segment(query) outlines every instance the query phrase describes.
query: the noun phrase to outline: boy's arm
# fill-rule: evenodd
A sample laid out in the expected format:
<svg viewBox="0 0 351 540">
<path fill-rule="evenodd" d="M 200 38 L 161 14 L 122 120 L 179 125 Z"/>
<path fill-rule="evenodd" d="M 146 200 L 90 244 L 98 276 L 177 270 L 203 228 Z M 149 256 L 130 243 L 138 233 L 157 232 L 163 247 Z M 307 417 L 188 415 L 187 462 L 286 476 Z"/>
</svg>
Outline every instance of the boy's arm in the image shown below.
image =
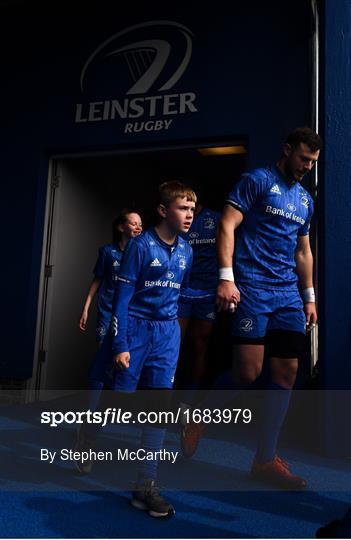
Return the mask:
<svg viewBox="0 0 351 540">
<path fill-rule="evenodd" d="M 126 246 L 123 256 L 114 298 L 111 324 L 112 344 L 112 351 L 114 356 L 123 353 L 129 353 L 129 348 L 127 338 L 128 314 L 129 304 L 133 296 L 135 290 L 135 286 L 141 270 L 143 256 L 139 244 L 132 240 Z"/>
<path fill-rule="evenodd" d="M 94 297 L 100 286 L 101 282 L 101 278 L 97 277 L 95 277 L 90 286 L 84 305 L 80 319 L 79 324 L 80 329 L 85 332 L 89 313 L 90 306 Z"/>
<path fill-rule="evenodd" d="M 118 277 L 118 281 L 115 293 L 113 313 L 110 327 L 112 338 L 112 350 L 115 355 L 121 352 L 125 352 L 129 350 L 127 340 L 128 310 L 130 302 L 134 294 L 135 284 L 127 281 L 120 277 Z"/>
<path fill-rule="evenodd" d="M 90 285 L 79 322 L 79 326 L 82 331 L 85 331 L 89 313 L 90 306 L 95 295 L 99 288 L 104 277 L 105 272 L 106 256 L 106 251 L 105 246 L 99 247 L 98 257 L 93 271 L 94 275 L 94 278 Z"/>
</svg>

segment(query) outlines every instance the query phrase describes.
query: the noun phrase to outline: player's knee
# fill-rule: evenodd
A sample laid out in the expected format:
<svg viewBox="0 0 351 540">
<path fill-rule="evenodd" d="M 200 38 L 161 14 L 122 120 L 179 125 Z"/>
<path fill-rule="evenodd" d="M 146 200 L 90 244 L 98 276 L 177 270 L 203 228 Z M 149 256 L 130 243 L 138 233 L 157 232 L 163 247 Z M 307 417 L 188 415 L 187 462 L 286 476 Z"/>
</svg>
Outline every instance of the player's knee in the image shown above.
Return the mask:
<svg viewBox="0 0 351 540">
<path fill-rule="evenodd" d="M 237 377 L 237 382 L 240 387 L 245 387 L 249 386 L 254 383 L 258 376 L 252 373 L 244 373 L 246 374 L 241 374 L 241 375 Z"/>
<path fill-rule="evenodd" d="M 273 359 L 276 361 L 272 366 L 272 378 L 275 383 L 283 387 L 288 389 L 292 388 L 295 382 L 298 366 L 297 360 Z"/>
<path fill-rule="evenodd" d="M 245 387 L 251 385 L 257 379 L 260 374 L 261 370 L 259 366 L 254 365 L 250 366 L 235 365 L 233 366 L 232 375 L 233 381 L 239 386 Z"/>
<path fill-rule="evenodd" d="M 263 360 L 264 350 L 263 340 L 260 338 L 249 340 L 245 340 L 236 337 L 233 344 L 232 354 L 233 362 L 233 379 L 238 384 L 245 387 L 253 383 L 261 373 Z"/>
</svg>

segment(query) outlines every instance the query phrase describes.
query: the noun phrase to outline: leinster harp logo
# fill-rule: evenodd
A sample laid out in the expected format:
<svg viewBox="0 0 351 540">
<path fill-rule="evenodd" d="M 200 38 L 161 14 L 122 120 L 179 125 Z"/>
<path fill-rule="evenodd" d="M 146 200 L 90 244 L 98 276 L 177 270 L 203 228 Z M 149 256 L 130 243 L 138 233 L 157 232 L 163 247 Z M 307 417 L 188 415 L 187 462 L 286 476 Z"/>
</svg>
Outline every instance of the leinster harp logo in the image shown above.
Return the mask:
<svg viewBox="0 0 351 540">
<path fill-rule="evenodd" d="M 76 104 L 75 123 L 84 123 L 113 121 L 117 124 L 122 124 L 124 133 L 130 133 L 169 130 L 178 116 L 197 112 L 195 92 L 172 89 L 181 80 L 189 65 L 192 56 L 193 42 L 193 34 L 191 30 L 178 22 L 167 20 L 154 20 L 131 26 L 111 36 L 98 46 L 89 56 L 82 67 L 79 80 L 82 102 Z"/>
<path fill-rule="evenodd" d="M 192 52 L 192 31 L 183 25 L 172 21 L 151 21 L 129 27 L 113 35 L 96 48 L 87 60 L 82 70 L 80 78 L 80 87 L 83 94 L 86 89 L 88 71 L 94 68 L 96 64 L 112 57 L 122 59 L 128 68 L 131 84 L 126 93 L 127 95 L 146 94 L 155 84 L 157 91 L 166 91 L 171 89 L 183 75 L 190 61 Z M 167 71 L 166 67 L 174 53 L 171 41 L 172 32 L 169 32 L 169 40 L 157 37 L 161 28 L 174 31 L 183 37 L 184 45 L 182 55 L 176 62 L 172 61 L 172 71 L 162 76 Z M 147 39 L 139 39 L 139 36 L 147 34 L 151 36 Z"/>
</svg>

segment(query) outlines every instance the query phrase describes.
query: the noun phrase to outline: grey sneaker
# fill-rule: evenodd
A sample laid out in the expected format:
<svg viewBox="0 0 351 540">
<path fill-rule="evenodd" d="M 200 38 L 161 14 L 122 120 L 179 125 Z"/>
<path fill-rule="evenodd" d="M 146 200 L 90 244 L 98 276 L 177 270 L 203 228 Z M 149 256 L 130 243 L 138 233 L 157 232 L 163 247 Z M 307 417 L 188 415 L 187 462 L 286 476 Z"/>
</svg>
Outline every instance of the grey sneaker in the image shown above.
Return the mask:
<svg viewBox="0 0 351 540">
<path fill-rule="evenodd" d="M 154 480 L 148 479 L 141 483 L 136 485 L 132 493 L 131 505 L 140 510 L 146 510 L 150 516 L 157 518 L 170 518 L 175 515 L 175 511 L 172 505 L 165 500 L 159 493 L 159 489 L 156 485 Z"/>
<path fill-rule="evenodd" d="M 74 447 L 74 451 L 85 452 L 90 453 L 90 450 L 94 450 L 96 444 L 96 440 L 88 438 L 84 432 L 84 424 L 78 428 L 77 433 L 77 439 Z M 93 460 L 89 459 L 85 459 L 83 460 L 74 460 L 74 463 L 78 471 L 82 474 L 88 474 L 91 472 L 93 465 Z"/>
</svg>

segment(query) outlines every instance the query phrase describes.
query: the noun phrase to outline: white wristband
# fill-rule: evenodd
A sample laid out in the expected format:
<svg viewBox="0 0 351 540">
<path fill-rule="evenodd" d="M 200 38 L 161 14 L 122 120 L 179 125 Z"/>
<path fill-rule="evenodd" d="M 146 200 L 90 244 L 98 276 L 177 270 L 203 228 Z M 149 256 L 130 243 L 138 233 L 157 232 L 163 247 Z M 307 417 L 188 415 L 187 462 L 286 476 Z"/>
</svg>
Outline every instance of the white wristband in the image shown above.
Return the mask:
<svg viewBox="0 0 351 540">
<path fill-rule="evenodd" d="M 315 292 L 313 287 L 309 288 L 307 288 L 303 290 L 302 289 L 301 295 L 304 303 L 315 303 Z"/>
<path fill-rule="evenodd" d="M 232 267 L 222 267 L 220 268 L 219 269 L 219 279 L 221 280 L 225 280 L 229 281 L 234 282 L 234 276 Z"/>
</svg>

